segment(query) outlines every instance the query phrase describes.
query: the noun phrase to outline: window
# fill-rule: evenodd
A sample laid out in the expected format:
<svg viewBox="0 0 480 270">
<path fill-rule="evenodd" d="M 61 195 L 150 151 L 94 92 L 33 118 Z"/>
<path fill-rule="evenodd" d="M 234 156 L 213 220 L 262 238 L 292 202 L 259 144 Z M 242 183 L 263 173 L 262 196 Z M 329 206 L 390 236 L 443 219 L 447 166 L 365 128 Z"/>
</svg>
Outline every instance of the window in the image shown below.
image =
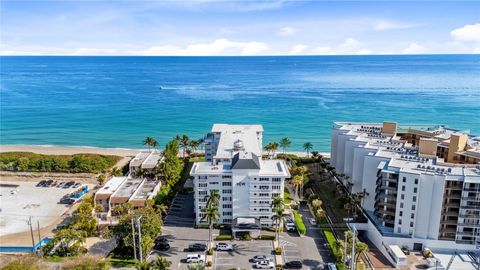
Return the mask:
<svg viewBox="0 0 480 270">
<path fill-rule="evenodd" d="M 402 189 L 402 191 L 405 191 L 405 186 L 403 184 Z"/>
<path fill-rule="evenodd" d="M 270 187 L 265 185 L 261 185 L 260 184 L 259 189 L 264 190 L 268 190 L 269 188 Z"/>
<path fill-rule="evenodd" d="M 399 216 L 403 216 L 403 211 L 399 211 Z"/>
<path fill-rule="evenodd" d="M 411 219 L 414 219 L 414 213 L 411 214 Z"/>
<path fill-rule="evenodd" d="M 272 178 L 272 182 L 281 182 L 281 178 Z"/>
<path fill-rule="evenodd" d="M 271 195 L 268 193 L 259 193 L 260 198 L 261 197 L 265 197 Z"/>
<path fill-rule="evenodd" d="M 404 182 L 406 182 L 406 177 L 403 177 L 402 182 L 406 183 Z"/>
<path fill-rule="evenodd" d="M 404 194 L 401 194 L 401 199 L 404 200 L 405 196 Z"/>
<path fill-rule="evenodd" d="M 416 177 L 414 183 L 417 184 L 418 184 L 418 179 Z"/>
<path fill-rule="evenodd" d="M 209 182 L 210 185 L 217 185 L 220 183 L 218 182 Z"/>
<path fill-rule="evenodd" d="M 272 193 L 272 198 L 274 198 L 280 196 L 280 193 Z"/>
<path fill-rule="evenodd" d="M 402 220 L 400 219 L 398 220 L 398 224 L 402 225 L 400 224 L 402 224 Z"/>
<path fill-rule="evenodd" d="M 222 197 L 222 201 L 232 201 L 232 197 Z"/>
<path fill-rule="evenodd" d="M 199 191 L 199 195 L 207 195 L 207 191 Z"/>
<path fill-rule="evenodd" d="M 270 219 L 269 216 L 259 216 L 260 219 Z"/>
<path fill-rule="evenodd" d="M 227 223 L 231 223 L 232 221 L 232 219 L 224 219 L 224 221 L 222 222 Z"/>
<path fill-rule="evenodd" d="M 414 225 L 414 223 L 412 222 L 410 222 L 410 227 L 413 227 Z"/>
<path fill-rule="evenodd" d="M 222 175 L 222 179 L 230 179 L 233 177 L 230 175 Z"/>
<path fill-rule="evenodd" d="M 401 229 L 400 226 L 397 230 L 398 233 L 401 233 Z"/>
<path fill-rule="evenodd" d="M 413 202 L 416 202 L 416 196 L 413 196 Z"/>
<path fill-rule="evenodd" d="M 412 205 L 412 210 L 415 210 L 415 205 Z"/>
<path fill-rule="evenodd" d="M 414 193 L 417 193 L 417 187 L 414 188 Z"/>
<path fill-rule="evenodd" d="M 400 203 L 400 208 L 403 208 L 404 204 L 402 203 L 404 202 Z"/>
<path fill-rule="evenodd" d="M 232 183 L 230 182 L 222 182 L 222 186 L 232 186 Z"/>
<path fill-rule="evenodd" d="M 269 181 L 269 178 L 260 177 L 259 180 L 260 181 Z"/>
<path fill-rule="evenodd" d="M 223 212 L 223 214 L 222 212 L 223 216 L 231 216 L 232 214 L 232 212 Z"/>
<path fill-rule="evenodd" d="M 232 192 L 232 190 L 222 190 L 222 194 L 231 194 Z"/>
<path fill-rule="evenodd" d="M 273 188 L 271 189 L 276 190 L 280 190 L 280 186 L 275 185 L 271 187 Z"/>
<path fill-rule="evenodd" d="M 207 176 L 198 176 L 198 179 L 207 179 Z"/>
<path fill-rule="evenodd" d="M 261 208 L 260 207 L 259 212 L 268 212 L 271 210 L 268 208 Z"/>
<path fill-rule="evenodd" d="M 225 208 L 232 208 L 232 204 L 223 204 L 222 207 Z"/>
<path fill-rule="evenodd" d="M 199 183 L 198 186 L 200 188 L 206 188 L 207 187 L 207 183 Z"/>
</svg>

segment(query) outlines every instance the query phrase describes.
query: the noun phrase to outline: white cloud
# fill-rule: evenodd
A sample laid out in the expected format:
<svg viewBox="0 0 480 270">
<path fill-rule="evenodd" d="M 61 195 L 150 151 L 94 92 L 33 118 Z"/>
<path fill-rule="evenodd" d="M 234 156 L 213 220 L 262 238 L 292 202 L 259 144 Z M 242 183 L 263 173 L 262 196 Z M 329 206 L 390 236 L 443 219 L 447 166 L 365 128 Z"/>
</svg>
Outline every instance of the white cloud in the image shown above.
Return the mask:
<svg viewBox="0 0 480 270">
<path fill-rule="evenodd" d="M 278 31 L 278 35 L 283 36 L 288 36 L 293 35 L 296 31 L 297 30 L 292 27 L 289 26 L 281 28 L 279 32 Z"/>
<path fill-rule="evenodd" d="M 294 55 L 299 54 L 300 54 L 305 51 L 308 47 L 307 45 L 299 44 L 294 46 L 293 46 L 290 51 L 290 54 Z"/>
<path fill-rule="evenodd" d="M 364 54 L 370 54 L 374 53 L 371 50 L 364 48 L 364 44 L 361 42 L 353 38 L 347 38 L 340 44 L 339 45 L 330 47 L 331 46 L 320 46 L 313 49 L 312 52 L 322 55 L 343 55 Z"/>
<path fill-rule="evenodd" d="M 466 25 L 460 28 L 455 29 L 452 31 L 450 33 L 453 39 L 459 41 L 465 41 L 470 42 L 468 41 L 475 42 L 480 42 L 480 23 L 475 24 L 467 25 Z"/>
<path fill-rule="evenodd" d="M 428 50 L 427 48 L 419 44 L 415 43 L 410 43 L 408 47 L 402 50 L 402 53 L 405 54 L 422 54 L 427 52 Z"/>
<path fill-rule="evenodd" d="M 356 54 L 361 55 L 368 55 L 372 54 L 372 51 L 367 49 L 360 49 L 362 50 L 358 50 L 356 53 Z"/>
<path fill-rule="evenodd" d="M 164 55 L 168 56 L 172 55 L 179 56 L 204 56 L 227 55 L 260 55 L 266 53 L 270 49 L 265 43 L 252 41 L 250 42 L 243 42 L 231 41 L 227 39 L 218 39 L 210 43 L 206 43 L 190 44 L 185 47 L 173 46 L 169 45 L 152 47 L 146 50 L 138 52 L 132 52 L 133 54 L 150 55 Z"/>
<path fill-rule="evenodd" d="M 114 49 L 93 48 L 92 48 L 78 48 L 74 50 L 72 51 L 74 52 L 68 53 L 69 55 L 82 56 L 87 56 L 92 55 L 90 56 L 101 55 L 113 55 L 118 54 L 118 51 Z"/>
<path fill-rule="evenodd" d="M 380 20 L 376 22 L 374 26 L 374 29 L 379 31 L 390 30 L 405 29 L 415 27 L 419 25 L 415 24 L 411 24 L 393 21 L 385 20 Z"/>
<path fill-rule="evenodd" d="M 325 46 L 321 46 L 314 48 L 312 51 L 317 54 L 322 55 L 329 55 L 334 54 L 331 47 Z"/>
</svg>

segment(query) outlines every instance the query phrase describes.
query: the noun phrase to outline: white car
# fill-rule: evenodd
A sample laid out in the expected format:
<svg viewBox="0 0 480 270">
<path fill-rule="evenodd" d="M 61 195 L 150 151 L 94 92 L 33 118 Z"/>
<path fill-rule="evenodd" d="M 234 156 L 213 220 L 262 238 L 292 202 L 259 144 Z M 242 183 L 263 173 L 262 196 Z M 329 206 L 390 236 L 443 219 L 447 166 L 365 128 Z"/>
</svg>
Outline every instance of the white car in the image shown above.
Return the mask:
<svg viewBox="0 0 480 270">
<path fill-rule="evenodd" d="M 317 225 L 317 221 L 313 218 L 309 218 L 309 221 L 311 225 L 316 226 Z"/>
<path fill-rule="evenodd" d="M 223 243 L 217 243 L 216 246 L 216 250 L 219 251 L 233 251 L 233 246 L 231 244 Z"/>
<path fill-rule="evenodd" d="M 205 255 L 197 254 L 189 254 L 186 259 L 186 263 L 201 263 L 205 262 Z"/>
<path fill-rule="evenodd" d="M 294 232 L 296 229 L 295 225 L 292 219 L 287 219 L 285 225 L 286 230 L 290 232 Z"/>
<path fill-rule="evenodd" d="M 335 264 L 333 263 L 328 263 L 327 265 L 329 270 L 337 270 L 337 268 Z"/>
<path fill-rule="evenodd" d="M 259 261 L 261 262 L 256 262 L 255 267 L 257 269 L 273 269 L 275 268 L 275 264 L 273 262 L 269 261 Z"/>
<path fill-rule="evenodd" d="M 268 259 L 267 256 L 263 255 L 257 255 L 253 257 L 250 261 L 256 263 L 256 262 L 269 261 L 269 257 Z"/>
</svg>

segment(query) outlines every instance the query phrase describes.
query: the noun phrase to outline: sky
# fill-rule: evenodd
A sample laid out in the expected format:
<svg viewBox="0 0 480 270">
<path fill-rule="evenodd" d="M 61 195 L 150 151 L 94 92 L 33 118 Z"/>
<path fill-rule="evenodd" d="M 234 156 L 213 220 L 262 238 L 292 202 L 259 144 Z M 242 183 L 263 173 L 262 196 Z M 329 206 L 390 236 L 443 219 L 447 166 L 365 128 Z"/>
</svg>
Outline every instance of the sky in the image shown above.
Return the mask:
<svg viewBox="0 0 480 270">
<path fill-rule="evenodd" d="M 235 1 L 206 0 L 186 1 L 163 0 L 151 1 L 135 1 L 121 0 L 117 1 L 63 0 L 44 1 L 2 0 L 0 6 L 0 55 L 173 55 L 177 56 L 272 55 L 344 55 L 367 54 L 480 54 L 480 1 L 380 1 L 285 1 L 281 0 Z"/>
</svg>

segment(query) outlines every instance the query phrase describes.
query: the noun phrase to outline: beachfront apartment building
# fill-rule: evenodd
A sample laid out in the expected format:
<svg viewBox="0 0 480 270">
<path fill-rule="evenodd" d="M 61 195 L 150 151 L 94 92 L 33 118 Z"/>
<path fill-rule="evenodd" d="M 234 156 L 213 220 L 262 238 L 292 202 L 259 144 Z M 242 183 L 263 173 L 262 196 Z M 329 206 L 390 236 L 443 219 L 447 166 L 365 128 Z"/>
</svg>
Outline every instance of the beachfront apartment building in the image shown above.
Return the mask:
<svg viewBox="0 0 480 270">
<path fill-rule="evenodd" d="M 250 222 L 253 227 L 272 227 L 272 208 L 271 210 L 272 198 L 279 196 L 283 198 L 284 181 L 291 176 L 284 160 L 268 159 L 262 159 L 262 145 L 263 127 L 259 125 L 242 125 L 214 124 L 210 133 L 205 136 L 205 162 L 196 162 L 192 167 L 190 174 L 193 178 L 194 194 L 194 204 L 197 224 L 205 224 L 204 211 L 207 202 L 206 197 L 214 189 L 219 190 L 220 196 L 220 216 L 219 223 L 236 225 L 240 228 L 243 222 Z M 245 224 L 245 228 L 249 226 Z"/>
<path fill-rule="evenodd" d="M 96 213 L 99 225 L 113 225 L 119 223 L 112 211 L 117 206 L 121 206 L 126 203 L 130 203 L 134 210 L 145 206 L 147 200 L 154 199 L 161 186 L 161 182 L 155 179 L 141 176 L 137 177 L 135 173 L 140 168 L 149 172 L 154 172 L 159 162 L 162 162 L 162 157 L 160 153 L 156 152 L 140 152 L 130 161 L 129 166 L 130 170 L 128 174 L 120 177 L 114 176 L 105 183 L 104 186 L 95 193 L 95 205 L 101 205 L 104 211 Z"/>
<path fill-rule="evenodd" d="M 363 199 L 362 206 L 368 218 L 368 224 L 356 224 L 358 229 L 365 232 L 370 239 L 388 257 L 388 245 L 406 246 L 417 251 L 423 247 L 440 250 L 474 250 L 480 246 L 480 138 L 442 126 L 423 127 L 419 126 L 400 126 L 393 122 L 375 123 L 358 123 L 336 122 L 332 131 L 330 164 L 335 167 L 337 173 L 349 176 L 341 181 L 351 183 L 351 193 L 364 192 L 368 195 Z"/>
</svg>

